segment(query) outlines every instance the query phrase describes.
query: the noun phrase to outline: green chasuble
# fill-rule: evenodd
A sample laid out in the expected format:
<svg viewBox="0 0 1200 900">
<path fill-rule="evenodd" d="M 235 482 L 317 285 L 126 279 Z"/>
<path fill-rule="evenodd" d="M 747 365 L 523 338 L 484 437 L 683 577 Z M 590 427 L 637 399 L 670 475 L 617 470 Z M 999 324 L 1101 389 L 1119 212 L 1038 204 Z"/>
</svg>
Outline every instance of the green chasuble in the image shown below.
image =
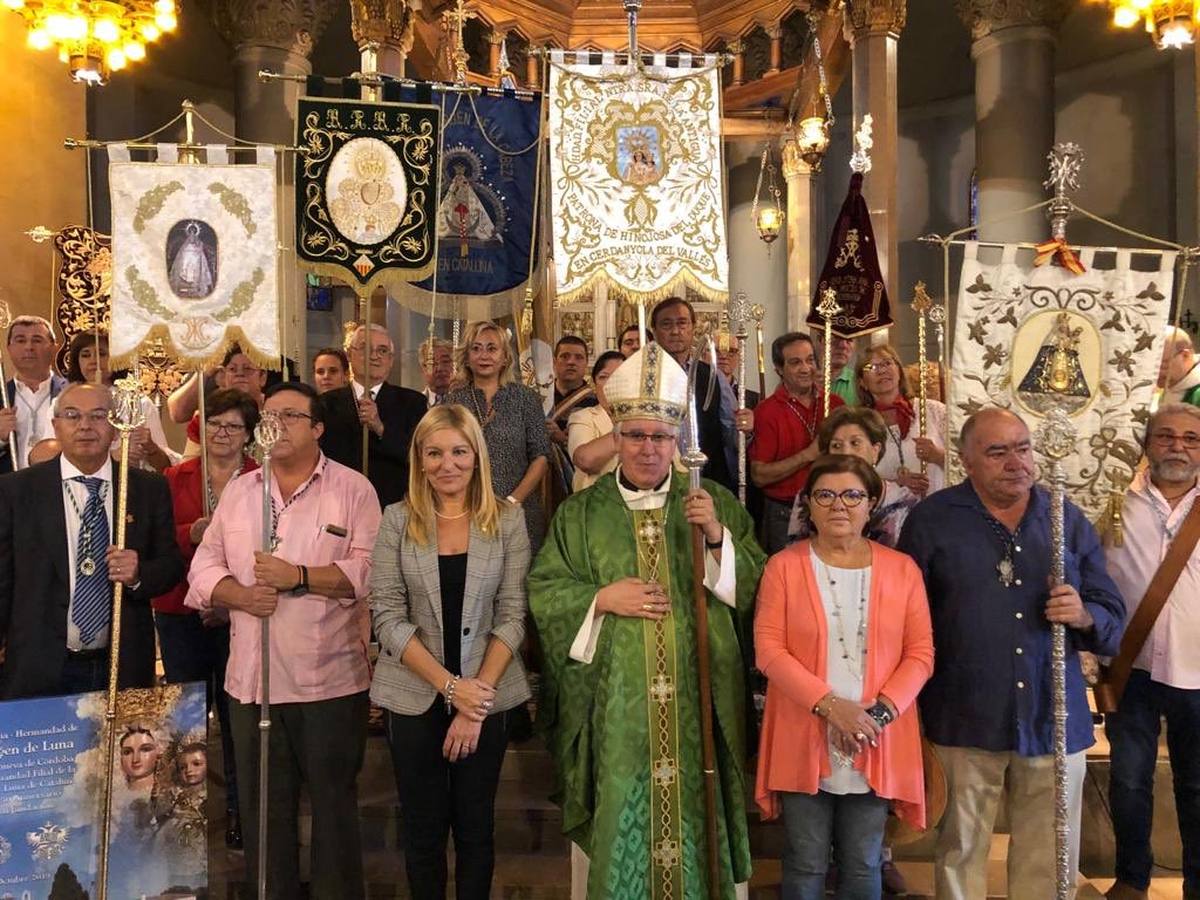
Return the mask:
<svg viewBox="0 0 1200 900">
<path fill-rule="evenodd" d="M 705 810 L 690 531 L 682 510 L 688 476 L 674 473 L 666 504 L 659 510 L 632 511 L 625 505 L 612 472 L 589 489 L 568 498 L 559 508 L 527 580 L 530 604 L 546 659 L 538 716 L 557 764 L 556 800 L 563 808 L 564 832 L 590 856 L 588 896 L 605 900 L 688 899 L 707 897 Z M 727 490 L 706 479 L 703 486 L 713 496 L 719 521 L 730 530 L 735 550 L 737 612 L 708 593 L 709 636 L 717 765 L 718 832 L 721 861 L 721 896 L 733 896 L 733 884 L 749 879 L 751 863 L 746 815 L 744 663 L 738 640 L 738 619 L 748 620 L 765 556 L 754 539 L 752 519 Z M 646 619 L 605 615 L 590 665 L 569 659 L 570 649 L 599 588 L 634 575 L 663 584 L 671 599 L 672 613 L 658 623 Z"/>
</svg>

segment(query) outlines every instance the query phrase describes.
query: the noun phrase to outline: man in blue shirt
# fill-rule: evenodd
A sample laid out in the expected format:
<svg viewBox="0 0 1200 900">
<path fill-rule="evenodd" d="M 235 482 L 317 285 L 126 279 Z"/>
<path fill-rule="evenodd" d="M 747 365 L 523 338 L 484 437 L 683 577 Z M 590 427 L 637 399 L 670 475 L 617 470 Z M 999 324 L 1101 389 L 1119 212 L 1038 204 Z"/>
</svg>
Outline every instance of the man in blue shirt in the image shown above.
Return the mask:
<svg viewBox="0 0 1200 900">
<path fill-rule="evenodd" d="M 1009 897 L 1042 899 L 1054 885 L 1053 796 L 1053 726 L 1051 621 L 1067 625 L 1067 734 L 1071 870 L 1077 869 L 1085 751 L 1095 740 L 1078 653 L 1081 649 L 1108 656 L 1117 653 L 1124 622 L 1124 604 L 1107 571 L 1099 539 L 1082 512 L 1068 501 L 1065 508 L 1066 585 L 1048 588 L 1052 551 L 1048 491 L 1034 485 L 1035 466 L 1029 430 L 1017 414 L 989 407 L 970 417 L 961 431 L 960 450 L 969 481 L 931 495 L 909 514 L 899 544 L 923 569 L 931 610 L 935 643 L 935 671 L 919 698 L 924 727 L 945 769 L 948 793 L 946 813 L 938 832 L 935 863 L 936 894 L 940 900 L 975 900 L 986 895 L 986 866 L 992 830 L 1002 789 L 1006 787 L 1011 837 L 1008 854 Z"/>
</svg>

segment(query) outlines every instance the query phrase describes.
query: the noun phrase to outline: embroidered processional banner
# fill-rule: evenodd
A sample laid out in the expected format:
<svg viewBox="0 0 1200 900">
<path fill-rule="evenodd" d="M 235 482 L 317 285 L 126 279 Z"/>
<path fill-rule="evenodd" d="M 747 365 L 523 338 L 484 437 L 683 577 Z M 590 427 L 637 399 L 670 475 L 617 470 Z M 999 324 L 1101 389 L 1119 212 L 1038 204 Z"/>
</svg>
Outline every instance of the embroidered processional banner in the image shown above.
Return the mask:
<svg viewBox="0 0 1200 900">
<path fill-rule="evenodd" d="M 157 162 L 130 162 L 127 147 L 110 146 L 109 174 L 112 215 L 112 298 L 110 346 L 113 367 L 131 367 L 140 348 L 161 337 L 179 364 L 194 367 L 220 361 L 229 344 L 235 341 L 263 367 L 278 368 L 280 350 L 277 276 L 278 232 L 274 150 L 260 147 L 255 164 L 230 165 L 224 148 L 207 147 L 205 164 L 179 163 L 176 145 L 159 145 Z"/>
<path fill-rule="evenodd" d="M 28 898 L 97 896 L 97 875 L 104 790 L 106 693 L 91 693 L 12 701 L 0 705 L 0 896 Z M 110 762 L 113 779 L 108 890 L 109 898 L 207 897 L 207 796 L 208 752 L 205 684 L 197 682 L 120 691 L 116 711 L 116 755 Z"/>
<path fill-rule="evenodd" d="M 423 280 L 409 294 L 422 312 L 427 312 L 435 289 L 437 306 L 449 315 L 468 320 L 501 318 L 520 308 L 531 264 L 542 94 L 483 93 L 479 95 L 434 92 L 443 115 L 440 192 L 435 220 L 438 259 L 436 277 Z"/>
<path fill-rule="evenodd" d="M 692 69 L 687 54 L 681 54 L 680 68 L 666 68 L 662 57 L 638 75 L 614 64 L 565 64 L 562 52 L 551 55 L 549 122 L 553 236 L 560 302 L 569 302 L 604 281 L 635 300 L 651 301 L 689 288 L 708 300 L 724 302 L 728 295 L 728 267 L 720 136 L 720 90 L 715 57 L 705 56 L 701 67 Z"/>
<path fill-rule="evenodd" d="M 430 276 L 434 267 L 433 226 L 437 203 L 439 109 L 434 105 L 302 97 L 297 104 L 297 144 L 306 150 L 296 157 L 296 248 L 299 261 L 315 272 L 346 280 L 364 295 L 377 285 L 406 284 Z"/>
<path fill-rule="evenodd" d="M 1064 405 L 1077 429 L 1079 452 L 1065 460 L 1068 496 L 1095 522 L 1102 522 L 1113 498 L 1123 494 L 1141 458 L 1140 438 L 1147 422 L 1161 358 L 1163 333 L 1168 319 L 1176 253 L 1149 251 L 1078 249 L 1085 271 L 1079 275 L 1057 265 L 1033 266 L 1033 255 L 1012 245 L 985 250 L 973 242 L 966 244 L 955 323 L 948 428 L 955 438 L 968 415 L 987 405 L 1000 405 L 1019 413 L 1034 431 L 1052 404 Z M 956 454 L 950 454 L 951 477 L 960 481 L 964 475 Z M 995 261 L 985 262 L 980 255 L 995 252 Z"/>
</svg>

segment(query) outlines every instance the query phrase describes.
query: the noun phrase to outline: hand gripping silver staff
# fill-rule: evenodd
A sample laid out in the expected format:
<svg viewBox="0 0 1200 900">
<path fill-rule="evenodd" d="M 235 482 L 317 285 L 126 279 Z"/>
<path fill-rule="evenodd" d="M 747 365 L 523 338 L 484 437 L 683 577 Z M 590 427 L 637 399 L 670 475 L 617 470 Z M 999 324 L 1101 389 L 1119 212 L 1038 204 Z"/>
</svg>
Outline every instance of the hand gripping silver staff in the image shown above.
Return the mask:
<svg viewBox="0 0 1200 900">
<path fill-rule="evenodd" d="M 701 717 L 702 759 L 705 794 L 706 854 L 710 900 L 720 900 L 720 873 L 717 822 L 715 753 L 706 590 L 704 586 L 705 564 L 705 539 L 700 525 L 692 525 L 693 587 L 697 653 L 697 668 Z M 699 446 L 696 392 L 696 365 L 688 367 L 686 427 L 688 431 L 688 448 L 681 459 L 689 472 L 689 486 L 692 491 L 701 489 L 701 472 L 708 459 Z M 715 367 L 709 383 L 716 378 Z"/>
<path fill-rule="evenodd" d="M 738 291 L 731 305 L 732 318 L 736 323 L 735 336 L 738 342 L 739 359 L 738 364 L 738 389 L 737 398 L 739 411 L 746 408 L 746 340 L 748 336 L 747 325 L 749 310 L 745 292 Z M 738 495 L 740 501 L 744 507 L 747 501 L 747 477 L 746 434 L 739 429 L 737 435 Z"/>
<path fill-rule="evenodd" d="M 1053 744 L 1054 768 L 1054 800 L 1056 900 L 1067 900 L 1073 887 L 1070 866 L 1066 735 L 1067 713 L 1066 690 L 1066 633 L 1064 624 L 1054 623 L 1052 627 L 1052 693 L 1054 717 Z M 1062 461 L 1074 453 L 1077 431 L 1066 412 L 1060 406 L 1052 406 L 1037 429 L 1035 443 L 1040 453 L 1050 461 L 1050 519 L 1052 552 L 1051 571 L 1052 586 L 1065 584 L 1065 506 L 1066 475 Z"/>
<path fill-rule="evenodd" d="M 927 437 L 927 408 L 928 400 L 927 375 L 926 330 L 927 317 L 933 307 L 933 303 L 927 292 L 924 281 L 918 281 L 915 286 L 912 307 L 918 318 L 918 369 L 920 381 L 918 399 L 918 414 L 919 436 L 923 438 Z M 926 459 L 920 457 L 920 475 L 927 475 L 928 463 Z"/>
<path fill-rule="evenodd" d="M 7 389 L 7 379 L 4 369 L 2 356 L 0 356 L 0 403 L 5 410 L 10 409 L 10 400 Z M 17 440 L 15 426 L 8 436 L 8 443 L 12 472 L 17 470 Z M 6 301 L 0 299 L 0 330 L 7 331 L 11 323 L 11 312 Z"/>
<path fill-rule="evenodd" d="M 267 832 L 268 810 L 270 710 L 270 616 L 260 618 L 260 641 L 261 693 L 259 730 L 260 734 L 257 859 L 257 883 L 259 900 L 267 900 Z M 271 452 L 283 433 L 283 425 L 278 413 L 272 410 L 263 410 L 254 433 L 255 441 L 262 451 L 262 533 L 263 551 L 269 554 L 274 552 L 276 540 L 272 490 Z"/>
<path fill-rule="evenodd" d="M 125 585 L 119 581 L 113 582 L 109 645 L 109 672 L 105 716 L 105 767 L 100 842 L 100 855 L 97 879 L 97 895 L 100 900 L 106 900 L 111 830 L 111 820 L 116 742 L 116 717 L 118 697 L 118 677 L 121 634 L 121 610 Z M 120 457 L 117 490 L 113 520 L 115 532 L 113 546 L 125 550 L 128 486 L 129 447 L 130 433 L 144 423 L 140 401 L 141 393 L 138 379 L 129 374 L 115 382 L 108 420 L 118 432 Z"/>
</svg>

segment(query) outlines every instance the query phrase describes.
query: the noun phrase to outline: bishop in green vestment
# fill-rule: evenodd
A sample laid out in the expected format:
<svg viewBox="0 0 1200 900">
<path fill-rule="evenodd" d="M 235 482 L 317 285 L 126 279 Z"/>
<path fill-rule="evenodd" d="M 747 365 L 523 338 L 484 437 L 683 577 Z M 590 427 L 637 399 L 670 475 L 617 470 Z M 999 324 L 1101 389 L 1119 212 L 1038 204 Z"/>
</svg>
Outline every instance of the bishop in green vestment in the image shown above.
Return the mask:
<svg viewBox="0 0 1200 900">
<path fill-rule="evenodd" d="M 545 668 L 538 714 L 557 765 L 557 800 L 563 808 L 564 831 L 589 855 L 588 896 L 600 900 L 690 899 L 708 897 L 704 791 L 692 569 L 691 524 L 700 525 L 705 535 L 709 641 L 717 767 L 717 817 L 722 897 L 734 897 L 734 885 L 749 878 L 750 858 L 744 799 L 746 795 L 744 690 L 745 665 L 738 639 L 739 622 L 749 618 L 764 557 L 753 536 L 753 522 L 731 493 L 707 480 L 700 491 L 689 492 L 687 476 L 671 470 L 686 391 L 686 374 L 652 343 L 624 362 L 609 379 L 606 390 L 618 431 L 618 470 L 561 504 L 528 579 L 529 601 L 543 645 Z"/>
</svg>

